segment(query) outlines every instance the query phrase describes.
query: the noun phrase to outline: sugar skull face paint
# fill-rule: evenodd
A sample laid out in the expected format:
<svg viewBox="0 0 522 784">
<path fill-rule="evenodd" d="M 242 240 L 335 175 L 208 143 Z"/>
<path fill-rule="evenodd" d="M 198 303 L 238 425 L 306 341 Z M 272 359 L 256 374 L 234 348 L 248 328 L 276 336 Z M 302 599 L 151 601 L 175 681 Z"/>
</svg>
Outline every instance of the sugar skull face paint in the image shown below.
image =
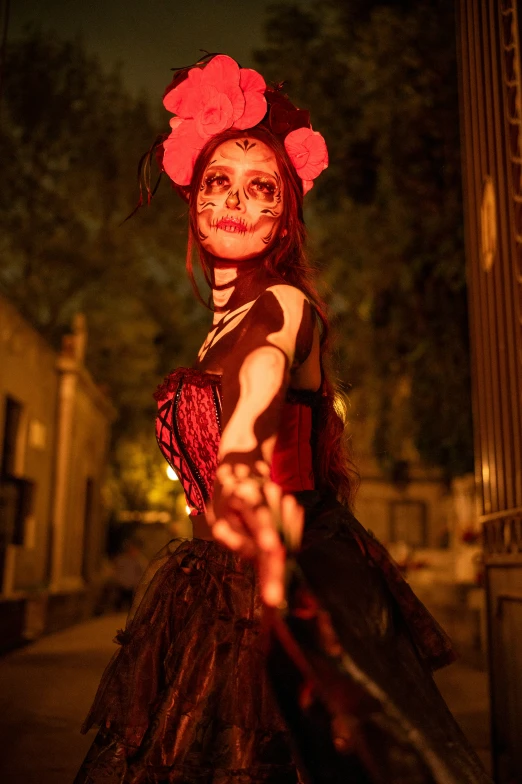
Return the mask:
<svg viewBox="0 0 522 784">
<path fill-rule="evenodd" d="M 274 236 L 281 216 L 283 201 L 281 177 L 274 152 L 262 140 L 246 137 L 227 141 L 217 147 L 205 171 L 198 191 L 197 212 L 197 224 L 199 238 L 204 248 L 217 257 L 237 261 L 250 259 L 264 252 Z"/>
</svg>

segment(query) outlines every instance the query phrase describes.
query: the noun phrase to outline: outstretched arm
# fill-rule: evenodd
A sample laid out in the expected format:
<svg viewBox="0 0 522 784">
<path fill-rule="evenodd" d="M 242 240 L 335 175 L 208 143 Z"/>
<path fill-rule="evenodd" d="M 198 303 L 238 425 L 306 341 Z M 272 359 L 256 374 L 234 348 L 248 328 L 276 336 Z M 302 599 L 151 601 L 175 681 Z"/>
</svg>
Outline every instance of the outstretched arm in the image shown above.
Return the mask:
<svg viewBox="0 0 522 784">
<path fill-rule="evenodd" d="M 282 576 L 284 564 L 284 552 L 277 529 L 285 528 L 296 537 L 295 524 L 301 521 L 302 515 L 293 497 L 281 499 L 281 490 L 269 480 L 270 466 L 291 369 L 304 361 L 311 350 L 314 324 L 312 309 L 301 291 L 289 286 L 277 285 L 266 291 L 256 302 L 246 319 L 241 323 L 233 351 L 229 352 L 222 364 L 223 426 L 213 504 L 215 537 L 244 556 L 257 558 L 259 564 L 263 597 L 268 604 L 278 604 L 282 597 Z"/>
</svg>

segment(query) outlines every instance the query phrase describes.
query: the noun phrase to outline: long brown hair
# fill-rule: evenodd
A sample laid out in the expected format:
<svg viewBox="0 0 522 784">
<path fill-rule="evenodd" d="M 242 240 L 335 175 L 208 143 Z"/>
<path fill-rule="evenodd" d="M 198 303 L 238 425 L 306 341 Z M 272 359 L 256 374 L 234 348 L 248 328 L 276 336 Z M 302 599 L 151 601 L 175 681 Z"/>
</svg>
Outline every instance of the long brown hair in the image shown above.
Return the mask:
<svg viewBox="0 0 522 784">
<path fill-rule="evenodd" d="M 209 308 L 200 293 L 195 280 L 193 265 L 193 248 L 197 248 L 199 260 L 206 282 L 212 288 L 212 268 L 211 257 L 199 240 L 197 229 L 197 194 L 204 172 L 218 146 L 229 140 L 246 136 L 262 141 L 274 151 L 283 184 L 283 208 L 277 231 L 267 253 L 263 258 L 263 264 L 270 274 L 301 290 L 312 305 L 321 323 L 321 342 L 320 351 L 322 375 L 320 420 L 318 424 L 316 470 L 319 488 L 332 490 L 341 501 L 351 507 L 359 478 L 351 460 L 345 433 L 344 407 L 330 368 L 330 330 L 325 303 L 317 291 L 314 271 L 305 253 L 306 232 L 303 215 L 303 195 L 302 182 L 290 161 L 282 142 L 267 129 L 259 126 L 248 131 L 228 130 L 214 136 L 202 150 L 196 161 L 191 185 L 189 203 L 189 243 L 187 255 L 187 271 L 198 299 Z"/>
</svg>

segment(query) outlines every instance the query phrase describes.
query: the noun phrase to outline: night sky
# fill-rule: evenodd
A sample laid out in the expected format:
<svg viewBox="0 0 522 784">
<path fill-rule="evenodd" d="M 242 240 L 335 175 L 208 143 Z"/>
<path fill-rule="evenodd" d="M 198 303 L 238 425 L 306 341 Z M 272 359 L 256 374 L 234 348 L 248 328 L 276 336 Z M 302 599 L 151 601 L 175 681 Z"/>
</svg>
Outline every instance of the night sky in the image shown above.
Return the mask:
<svg viewBox="0 0 522 784">
<path fill-rule="evenodd" d="M 271 0 L 11 0 L 9 39 L 15 38 L 27 23 L 37 24 L 44 30 L 55 30 L 61 37 L 72 38 L 81 34 L 88 52 L 99 56 L 105 65 L 121 64 L 126 84 L 133 91 L 145 90 L 152 95 L 160 95 L 171 77 L 170 68 L 193 63 L 199 56 L 199 50 L 220 51 L 231 55 L 244 66 L 253 66 L 251 50 L 262 44 L 263 24 L 267 7 L 271 4 Z M 312 0 L 301 0 L 302 5 L 309 5 Z"/>
</svg>

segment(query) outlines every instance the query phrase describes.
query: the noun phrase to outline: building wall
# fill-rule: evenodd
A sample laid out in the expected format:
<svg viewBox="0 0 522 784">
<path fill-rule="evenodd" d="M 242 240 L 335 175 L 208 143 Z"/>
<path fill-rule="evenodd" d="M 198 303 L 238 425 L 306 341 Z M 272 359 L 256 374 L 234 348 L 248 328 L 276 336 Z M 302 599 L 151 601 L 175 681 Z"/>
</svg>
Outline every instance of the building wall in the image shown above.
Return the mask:
<svg viewBox="0 0 522 784">
<path fill-rule="evenodd" d="M 380 540 L 386 543 L 403 541 L 412 547 L 425 548 L 447 547 L 451 533 L 452 519 L 452 499 L 445 484 L 440 478 L 423 475 L 415 477 L 402 489 L 396 486 L 382 475 L 361 475 L 361 487 L 357 497 L 355 511 L 362 524 L 373 531 Z"/>
<path fill-rule="evenodd" d="M 362 481 L 355 501 L 355 514 L 364 526 L 375 534 L 386 546 L 415 592 L 450 635 L 462 660 L 475 667 L 485 667 L 487 650 L 484 590 L 481 586 L 482 570 L 477 514 L 474 476 L 470 474 L 453 480 L 450 487 L 443 479 L 441 472 L 422 465 L 412 443 L 404 443 L 402 456 L 407 464 L 407 470 L 395 483 L 386 476 L 371 453 L 373 422 L 360 417 L 352 428 L 356 462 Z"/>
<path fill-rule="evenodd" d="M 15 459 L 0 464 L 1 481 L 8 484 L 10 476 L 34 482 L 33 512 L 25 519 L 21 541 L 15 544 L 6 524 L 6 505 L 0 505 L 0 630 L 5 633 L 0 648 L 16 644 L 18 637 L 30 637 L 46 629 L 62 627 L 88 614 L 100 581 L 106 530 L 101 494 L 113 409 L 84 367 L 86 329 L 83 317 L 75 317 L 72 334 L 65 337 L 61 352 L 55 352 L 6 300 L 0 297 L 0 457 L 6 454 L 6 399 L 11 399 L 20 405 L 21 414 L 16 429 Z"/>
<path fill-rule="evenodd" d="M 16 310 L 5 299 L 0 299 L 0 439 L 4 433 L 5 401 L 8 396 L 19 402 L 23 408 L 16 448 L 16 475 L 35 481 L 34 513 L 27 521 L 23 545 L 7 544 L 5 571 L 1 594 L 10 594 L 15 590 L 35 589 L 45 584 L 48 576 L 48 547 L 51 523 L 51 502 L 55 448 L 56 407 L 58 382 L 55 366 L 56 355 L 40 336 L 20 316 Z"/>
<path fill-rule="evenodd" d="M 107 407 L 103 398 L 84 374 L 79 374 L 77 378 L 74 415 L 71 427 L 72 433 L 70 463 L 72 468 L 66 505 L 67 515 L 64 536 L 65 545 L 64 576 L 70 578 L 80 577 L 85 580 L 93 579 L 101 568 L 101 559 L 105 543 L 105 531 L 100 494 L 108 446 Z"/>
<path fill-rule="evenodd" d="M 403 542 L 414 548 L 427 548 L 448 547 L 451 541 L 454 524 L 453 498 L 440 470 L 429 468 L 422 464 L 420 457 L 411 440 L 404 438 L 400 454 L 403 471 L 399 471 L 394 480 L 384 472 L 373 454 L 373 439 L 376 423 L 365 408 L 364 395 L 354 393 L 351 397 L 351 407 L 355 415 L 349 426 L 352 437 L 355 464 L 360 476 L 360 485 L 355 502 L 355 513 L 362 524 L 369 529 L 385 544 Z"/>
</svg>

